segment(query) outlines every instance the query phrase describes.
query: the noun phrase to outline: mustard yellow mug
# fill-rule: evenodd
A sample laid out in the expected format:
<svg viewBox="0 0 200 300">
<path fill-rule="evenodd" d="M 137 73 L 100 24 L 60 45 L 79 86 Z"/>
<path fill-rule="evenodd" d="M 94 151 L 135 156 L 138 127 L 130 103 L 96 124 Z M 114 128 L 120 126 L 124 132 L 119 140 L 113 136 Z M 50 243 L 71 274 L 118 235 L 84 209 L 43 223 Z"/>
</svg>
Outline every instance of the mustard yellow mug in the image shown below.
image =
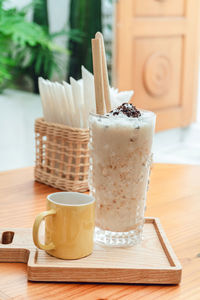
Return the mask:
<svg viewBox="0 0 200 300">
<path fill-rule="evenodd" d="M 93 249 L 93 238 L 95 222 L 95 201 L 93 197 L 85 194 L 73 192 L 57 192 L 59 193 L 54 193 L 47 196 L 47 210 L 38 214 L 36 217 L 33 227 L 33 241 L 38 248 L 44 250 L 49 254 L 58 258 L 65 259 L 76 259 L 84 257 L 92 253 Z M 39 240 L 39 229 L 41 222 L 45 217 L 45 244 L 42 244 Z"/>
</svg>

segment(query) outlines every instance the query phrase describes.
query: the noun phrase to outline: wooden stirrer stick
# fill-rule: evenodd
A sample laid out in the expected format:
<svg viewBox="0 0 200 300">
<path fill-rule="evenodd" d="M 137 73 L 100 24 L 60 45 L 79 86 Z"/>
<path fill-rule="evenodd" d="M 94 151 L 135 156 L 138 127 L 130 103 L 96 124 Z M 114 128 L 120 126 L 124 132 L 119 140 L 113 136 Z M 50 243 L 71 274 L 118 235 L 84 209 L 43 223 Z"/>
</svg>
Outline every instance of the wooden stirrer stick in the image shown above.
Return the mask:
<svg viewBox="0 0 200 300">
<path fill-rule="evenodd" d="M 99 114 L 103 115 L 104 113 L 104 100 L 103 81 L 102 67 L 101 58 L 101 47 L 100 40 L 98 39 L 92 39 L 92 47 L 93 67 L 94 75 L 95 89 L 96 109 L 96 113 Z"/>
<path fill-rule="evenodd" d="M 97 32 L 95 36 L 95 38 L 99 39 L 101 43 L 101 50 L 102 64 L 103 82 L 104 93 L 106 109 L 106 112 L 110 112 L 111 111 L 111 107 L 110 94 L 109 83 L 107 67 L 106 55 L 105 50 L 104 41 L 102 33 L 98 32 Z"/>
</svg>

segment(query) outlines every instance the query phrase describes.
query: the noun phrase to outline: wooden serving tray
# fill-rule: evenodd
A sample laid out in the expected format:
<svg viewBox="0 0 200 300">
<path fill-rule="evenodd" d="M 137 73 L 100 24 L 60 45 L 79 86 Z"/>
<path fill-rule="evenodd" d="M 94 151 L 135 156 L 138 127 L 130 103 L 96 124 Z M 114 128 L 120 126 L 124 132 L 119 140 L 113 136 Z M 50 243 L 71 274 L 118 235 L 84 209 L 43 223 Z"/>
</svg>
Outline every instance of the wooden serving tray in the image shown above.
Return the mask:
<svg viewBox="0 0 200 300">
<path fill-rule="evenodd" d="M 89 256 L 78 260 L 64 260 L 55 258 L 49 255 L 44 251 L 37 249 L 33 243 L 32 238 L 32 229 L 0 229 L 0 262 L 20 262 L 27 263 L 28 280 L 35 281 L 50 281 L 73 282 L 94 282 L 117 283 L 134 283 L 157 284 L 178 284 L 181 279 L 182 268 L 167 239 L 158 219 L 156 218 L 146 218 L 144 227 L 143 238 L 140 244 L 129 248 L 112 248 L 95 245 L 93 253 Z"/>
</svg>

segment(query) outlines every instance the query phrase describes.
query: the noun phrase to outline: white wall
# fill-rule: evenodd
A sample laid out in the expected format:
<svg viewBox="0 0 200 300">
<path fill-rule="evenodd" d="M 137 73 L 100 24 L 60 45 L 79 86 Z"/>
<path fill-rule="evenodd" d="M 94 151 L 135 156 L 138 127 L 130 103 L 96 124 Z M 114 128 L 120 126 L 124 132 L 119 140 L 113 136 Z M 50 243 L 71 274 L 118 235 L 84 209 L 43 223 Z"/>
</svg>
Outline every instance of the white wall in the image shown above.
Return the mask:
<svg viewBox="0 0 200 300">
<path fill-rule="evenodd" d="M 30 1 L 32 0 L 12 0 L 8 1 L 5 1 L 4 5 L 9 8 L 12 7 L 22 8 L 23 7 L 32 2 Z"/>
<path fill-rule="evenodd" d="M 70 0 L 49 0 L 48 3 L 48 8 L 49 22 L 50 32 L 52 33 L 60 31 L 65 28 L 67 30 L 68 26 L 69 6 Z M 65 55 L 60 54 L 60 58 L 62 55 L 62 74 L 61 74 L 58 79 L 55 75 L 53 78 L 55 80 L 64 80 L 66 79 L 67 71 L 67 60 Z M 67 37 L 68 36 L 64 35 L 56 38 L 55 41 L 57 44 L 65 48 L 67 44 Z"/>
<path fill-rule="evenodd" d="M 69 12 L 69 6 L 70 0 L 48 0 L 48 9 L 49 19 L 50 31 L 53 33 L 61 30 L 67 25 Z M 12 7 L 16 7 L 19 9 L 31 3 L 33 1 L 31 0 L 11 0 L 5 2 L 5 7 L 9 8 Z M 61 44 L 65 43 L 65 39 L 61 39 Z M 31 17 L 31 10 L 29 14 L 29 20 Z M 59 41 L 60 43 L 60 38 Z"/>
</svg>

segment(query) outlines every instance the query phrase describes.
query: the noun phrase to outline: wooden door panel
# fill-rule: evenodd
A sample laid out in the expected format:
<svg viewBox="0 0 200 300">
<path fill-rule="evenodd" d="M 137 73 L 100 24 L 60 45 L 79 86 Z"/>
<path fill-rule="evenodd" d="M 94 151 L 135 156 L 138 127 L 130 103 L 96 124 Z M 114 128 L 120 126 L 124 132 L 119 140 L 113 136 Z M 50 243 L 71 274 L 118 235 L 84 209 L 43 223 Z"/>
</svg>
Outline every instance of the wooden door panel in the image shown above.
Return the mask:
<svg viewBox="0 0 200 300">
<path fill-rule="evenodd" d="M 135 9 L 134 7 L 135 15 L 138 16 L 183 16 L 184 14 L 185 0 L 136 0 L 134 4 L 135 4 Z"/>
<path fill-rule="evenodd" d="M 142 106 L 144 109 L 157 110 L 155 109 L 167 108 L 173 106 L 179 106 L 180 104 L 181 71 L 182 53 L 183 46 L 182 37 L 171 37 L 165 38 L 161 37 L 153 38 L 148 37 L 146 38 L 138 38 L 134 39 L 133 49 L 134 49 L 133 54 L 136 58 L 134 65 L 132 86 L 134 86 L 135 94 L 134 103 L 140 107 L 141 99 L 143 99 Z"/>
<path fill-rule="evenodd" d="M 121 90 L 133 89 L 135 93 L 133 101 L 137 106 L 145 109 L 154 111 L 157 115 L 157 120 L 156 131 L 161 130 L 188 125 L 195 120 L 198 72 L 199 41 L 200 33 L 199 26 L 200 0 L 118 0 L 116 7 L 115 46 L 115 55 L 113 73 L 113 84 Z"/>
</svg>

